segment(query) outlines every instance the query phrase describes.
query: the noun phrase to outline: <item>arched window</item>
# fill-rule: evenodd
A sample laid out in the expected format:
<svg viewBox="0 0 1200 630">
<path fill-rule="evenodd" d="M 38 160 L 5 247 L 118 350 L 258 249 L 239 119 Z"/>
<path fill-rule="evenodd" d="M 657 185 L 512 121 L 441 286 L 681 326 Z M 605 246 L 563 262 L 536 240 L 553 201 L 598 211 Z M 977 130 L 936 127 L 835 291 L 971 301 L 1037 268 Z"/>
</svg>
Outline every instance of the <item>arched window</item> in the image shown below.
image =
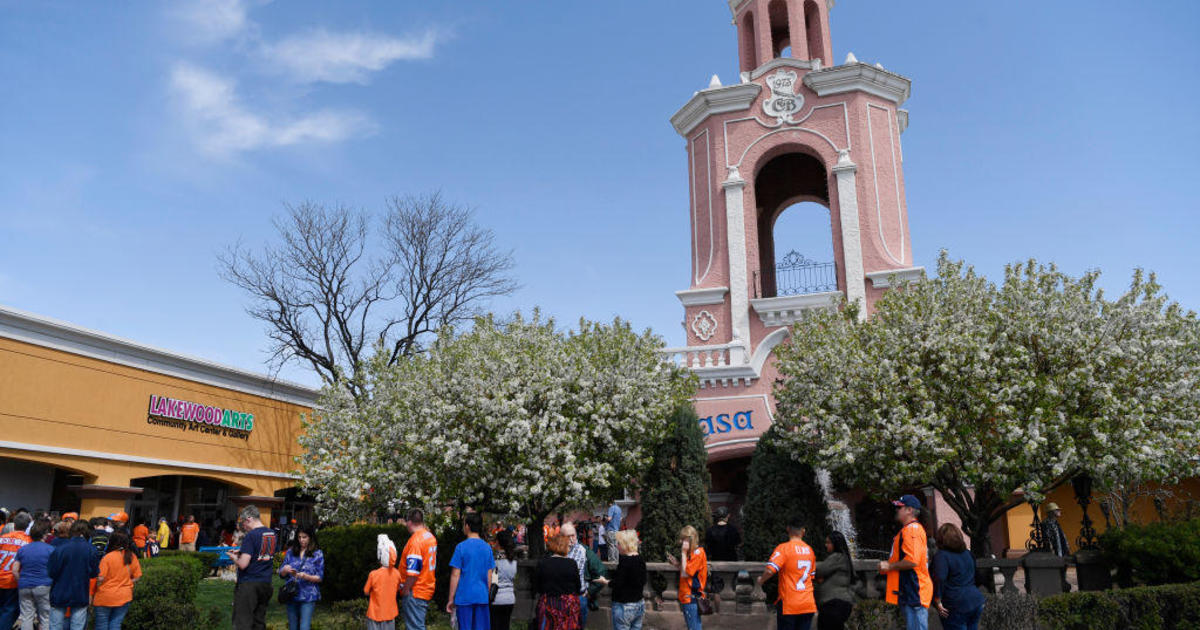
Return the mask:
<svg viewBox="0 0 1200 630">
<path fill-rule="evenodd" d="M 771 34 L 772 48 L 772 53 L 775 58 L 781 57 L 784 50 L 791 46 L 791 42 L 787 6 L 787 0 L 772 0 L 768 6 L 768 11 Z"/>
<path fill-rule="evenodd" d="M 758 67 L 757 52 L 757 42 L 754 19 L 754 15 L 752 11 L 746 11 L 743 17 L 740 32 L 741 37 L 740 48 L 741 70 L 744 72 L 750 72 Z"/>
<path fill-rule="evenodd" d="M 814 202 L 802 202 L 787 207 L 777 215 L 772 231 L 775 273 L 776 295 L 781 296 L 837 291 L 837 277 L 833 246 L 830 210 L 824 205 Z"/>
<path fill-rule="evenodd" d="M 822 40 L 822 28 L 821 15 L 816 3 L 812 0 L 806 0 L 804 7 L 807 46 L 809 59 L 816 59 L 824 57 L 824 43 Z M 826 64 L 831 63 L 831 60 L 822 59 Z"/>
<path fill-rule="evenodd" d="M 807 153 L 797 151 L 780 155 L 770 160 L 758 170 L 755 179 L 755 195 L 757 207 L 758 249 L 758 268 L 754 275 L 753 297 L 773 297 L 838 290 L 833 242 L 827 170 L 821 160 Z"/>
</svg>

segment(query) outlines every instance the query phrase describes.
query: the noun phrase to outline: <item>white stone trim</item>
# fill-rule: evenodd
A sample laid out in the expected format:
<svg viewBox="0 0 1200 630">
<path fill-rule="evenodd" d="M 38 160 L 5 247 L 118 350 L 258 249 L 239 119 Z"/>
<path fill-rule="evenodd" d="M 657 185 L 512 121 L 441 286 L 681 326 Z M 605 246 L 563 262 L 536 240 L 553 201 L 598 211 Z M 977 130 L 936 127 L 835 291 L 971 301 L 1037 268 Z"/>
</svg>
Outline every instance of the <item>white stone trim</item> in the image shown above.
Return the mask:
<svg viewBox="0 0 1200 630">
<path fill-rule="evenodd" d="M 836 179 L 841 237 L 843 248 L 843 259 L 846 295 L 849 302 L 860 302 L 859 319 L 864 319 L 866 315 L 866 297 L 864 277 L 864 267 L 857 195 L 856 176 L 857 166 L 851 161 L 848 150 L 839 153 L 839 162 L 832 168 Z"/>
<path fill-rule="evenodd" d="M 909 125 L 909 111 L 906 109 L 897 109 L 897 123 L 899 131 L 901 134 L 905 132 Z M 902 154 L 900 159 L 903 159 Z"/>
<path fill-rule="evenodd" d="M 866 125 L 869 139 L 872 173 L 872 181 L 874 189 L 880 242 L 883 246 L 884 252 L 892 261 L 898 264 L 904 264 L 906 235 L 902 201 L 900 197 L 899 186 L 899 168 L 892 123 L 891 112 L 888 108 L 867 102 L 865 107 L 866 111 Z M 882 206 L 879 194 L 879 180 L 871 114 L 872 108 L 884 111 L 886 115 L 892 162 L 894 192 L 896 200 L 897 220 L 900 233 L 900 254 L 899 259 L 892 253 L 885 234 L 882 216 Z"/>
<path fill-rule="evenodd" d="M 80 457 L 113 461 L 138 463 L 164 466 L 183 469 L 249 475 L 293 480 L 299 478 L 297 475 L 264 470 L 241 468 L 138 456 L 80 449 L 7 441 L 0 441 L 0 448 L 22 451 Z"/>
<path fill-rule="evenodd" d="M 857 62 L 811 72 L 804 76 L 803 82 L 821 97 L 855 91 L 862 91 L 900 105 L 908 99 L 911 93 L 911 80 L 881 68 Z"/>
<path fill-rule="evenodd" d="M 715 287 L 713 288 L 701 288 L 677 291 L 676 295 L 684 307 L 692 306 L 723 304 L 725 295 L 730 290 L 726 287 Z"/>
<path fill-rule="evenodd" d="M 712 180 L 711 136 L 706 128 L 690 141 L 691 147 L 690 151 L 693 216 L 693 233 L 694 249 L 696 258 L 693 279 L 693 284 L 700 284 L 708 277 L 714 257 L 716 236 L 714 227 L 713 206 L 713 198 L 715 193 Z M 705 162 L 705 188 L 708 200 L 708 257 L 703 274 L 699 270 L 699 262 L 700 254 L 698 241 L 700 220 L 699 213 L 700 209 L 697 200 L 697 186 L 696 169 L 697 163 L 696 148 L 702 135 L 705 140 L 705 149 L 703 158 Z"/>
<path fill-rule="evenodd" d="M 749 109 L 763 88 L 755 83 L 742 83 L 730 86 L 703 90 L 697 93 L 678 111 L 671 118 L 671 123 L 680 135 L 687 136 L 701 123 L 712 115 Z"/>
<path fill-rule="evenodd" d="M 748 76 L 750 80 L 756 80 L 773 70 L 779 68 L 794 68 L 807 71 L 815 69 L 812 61 L 786 57 L 776 57 L 751 71 Z"/>
<path fill-rule="evenodd" d="M 308 407 L 312 407 L 318 399 L 319 391 L 302 385 L 222 365 L 202 359 L 163 350 L 61 321 L 6 307 L 0 305 L 0 337 L 75 354 L 151 372 Z"/>
<path fill-rule="evenodd" d="M 749 310 L 749 295 L 744 207 L 744 194 L 745 182 L 734 168 L 722 186 L 725 191 L 726 227 L 729 267 L 731 326 L 731 342 L 736 343 L 740 342 L 748 351 L 750 340 Z"/>
<path fill-rule="evenodd" d="M 870 279 L 874 288 L 888 288 L 919 280 L 925 277 L 926 270 L 923 266 L 886 270 L 871 272 L 865 274 L 866 278 Z"/>
<path fill-rule="evenodd" d="M 836 308 L 843 294 L 839 291 L 792 296 L 751 299 L 751 305 L 758 314 L 763 324 L 769 327 L 790 325 L 799 319 L 803 311 L 818 308 Z"/>
</svg>

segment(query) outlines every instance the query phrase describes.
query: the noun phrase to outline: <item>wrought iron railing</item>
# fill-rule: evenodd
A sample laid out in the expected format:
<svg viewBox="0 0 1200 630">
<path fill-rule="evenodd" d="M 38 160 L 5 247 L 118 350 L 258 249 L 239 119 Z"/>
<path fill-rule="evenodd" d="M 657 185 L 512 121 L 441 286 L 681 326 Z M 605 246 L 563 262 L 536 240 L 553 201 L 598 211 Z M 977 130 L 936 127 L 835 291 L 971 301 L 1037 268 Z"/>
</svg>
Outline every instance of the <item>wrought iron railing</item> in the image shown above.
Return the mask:
<svg viewBox="0 0 1200 630">
<path fill-rule="evenodd" d="M 818 262 L 809 259 L 793 249 L 775 267 L 775 296 L 788 296 L 837 291 L 837 271 L 835 262 Z"/>
</svg>

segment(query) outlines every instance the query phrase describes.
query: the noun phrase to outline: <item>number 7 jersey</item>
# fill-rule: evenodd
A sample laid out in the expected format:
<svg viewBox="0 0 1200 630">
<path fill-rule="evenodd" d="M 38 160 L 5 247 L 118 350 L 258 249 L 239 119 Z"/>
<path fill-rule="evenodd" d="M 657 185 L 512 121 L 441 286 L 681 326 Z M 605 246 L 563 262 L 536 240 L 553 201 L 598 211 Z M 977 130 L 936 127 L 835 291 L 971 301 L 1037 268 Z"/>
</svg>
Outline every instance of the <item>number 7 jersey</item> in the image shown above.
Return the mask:
<svg viewBox="0 0 1200 630">
<path fill-rule="evenodd" d="M 767 564 L 767 569 L 777 574 L 779 583 L 779 597 L 782 602 L 782 615 L 798 615 L 818 612 L 813 591 L 813 575 L 816 559 L 812 548 L 802 542 L 788 541 L 776 547 Z"/>
</svg>

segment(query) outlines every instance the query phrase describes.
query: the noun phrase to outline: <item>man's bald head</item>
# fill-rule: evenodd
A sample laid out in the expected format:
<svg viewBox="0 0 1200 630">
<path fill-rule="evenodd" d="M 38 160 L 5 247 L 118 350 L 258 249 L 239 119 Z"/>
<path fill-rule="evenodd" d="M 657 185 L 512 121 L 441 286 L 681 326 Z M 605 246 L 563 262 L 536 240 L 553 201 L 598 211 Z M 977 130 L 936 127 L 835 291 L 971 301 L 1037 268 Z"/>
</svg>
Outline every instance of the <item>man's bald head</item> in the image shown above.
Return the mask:
<svg viewBox="0 0 1200 630">
<path fill-rule="evenodd" d="M 576 535 L 576 531 L 574 525 L 571 523 L 566 523 L 561 526 L 560 530 L 560 534 L 565 536 L 575 541 Z"/>
</svg>

